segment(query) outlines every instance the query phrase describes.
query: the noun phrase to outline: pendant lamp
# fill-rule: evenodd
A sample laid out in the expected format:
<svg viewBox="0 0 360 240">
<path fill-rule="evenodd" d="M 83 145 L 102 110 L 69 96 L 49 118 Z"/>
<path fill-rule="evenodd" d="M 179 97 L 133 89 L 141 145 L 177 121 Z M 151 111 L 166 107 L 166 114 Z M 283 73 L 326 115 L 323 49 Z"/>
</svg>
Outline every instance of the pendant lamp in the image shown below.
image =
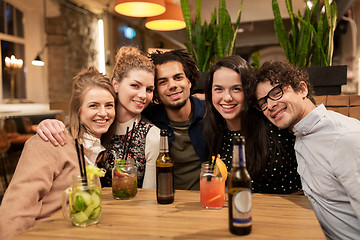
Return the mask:
<svg viewBox="0 0 360 240">
<path fill-rule="evenodd" d="M 120 14 L 132 17 L 149 17 L 159 15 L 165 12 L 165 0 L 116 0 L 115 11 L 119 13 Z"/>
<path fill-rule="evenodd" d="M 146 28 L 153 30 L 162 31 L 170 31 L 182 29 L 186 27 L 182 12 L 181 7 L 175 4 L 168 2 L 166 2 L 166 9 L 165 13 L 162 14 L 157 16 L 152 17 L 148 17 L 145 24 Z"/>
</svg>

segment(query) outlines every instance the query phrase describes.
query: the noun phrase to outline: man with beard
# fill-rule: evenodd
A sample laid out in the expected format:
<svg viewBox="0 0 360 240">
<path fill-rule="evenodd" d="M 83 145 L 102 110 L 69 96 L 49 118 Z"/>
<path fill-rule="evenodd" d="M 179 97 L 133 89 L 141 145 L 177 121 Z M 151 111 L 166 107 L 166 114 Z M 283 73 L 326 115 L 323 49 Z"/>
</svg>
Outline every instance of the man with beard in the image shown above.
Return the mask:
<svg viewBox="0 0 360 240">
<path fill-rule="evenodd" d="M 174 162 L 174 184 L 176 189 L 199 190 L 200 186 L 200 175 L 201 163 L 207 160 L 208 154 L 206 144 L 203 137 L 202 122 L 204 111 L 204 102 L 190 95 L 193 89 L 195 89 L 200 73 L 194 61 L 186 51 L 182 50 L 175 50 L 167 52 L 156 52 L 149 55 L 156 68 L 155 79 L 155 100 L 159 103 L 150 105 L 143 113 L 151 122 L 161 129 L 168 129 L 169 150 L 170 156 Z"/>
</svg>

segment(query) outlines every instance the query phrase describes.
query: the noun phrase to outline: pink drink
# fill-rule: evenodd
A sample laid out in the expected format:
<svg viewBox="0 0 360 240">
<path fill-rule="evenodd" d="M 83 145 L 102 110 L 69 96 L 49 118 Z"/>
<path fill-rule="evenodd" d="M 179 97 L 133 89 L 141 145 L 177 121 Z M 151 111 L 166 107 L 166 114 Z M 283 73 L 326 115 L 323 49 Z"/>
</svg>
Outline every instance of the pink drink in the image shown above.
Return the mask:
<svg viewBox="0 0 360 240">
<path fill-rule="evenodd" d="M 202 176 L 200 180 L 200 197 L 202 206 L 206 208 L 218 209 L 222 208 L 225 202 L 225 184 L 222 178 L 221 177 L 207 176 Z"/>
</svg>

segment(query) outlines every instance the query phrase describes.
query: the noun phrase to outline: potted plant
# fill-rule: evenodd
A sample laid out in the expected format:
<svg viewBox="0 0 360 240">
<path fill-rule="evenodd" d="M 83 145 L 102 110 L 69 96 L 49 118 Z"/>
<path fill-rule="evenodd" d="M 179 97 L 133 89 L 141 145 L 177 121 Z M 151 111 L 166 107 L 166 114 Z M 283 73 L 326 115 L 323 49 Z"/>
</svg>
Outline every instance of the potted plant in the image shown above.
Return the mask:
<svg viewBox="0 0 360 240">
<path fill-rule="evenodd" d="M 300 12 L 297 14 L 293 12 L 292 4 L 292 0 L 285 0 L 290 19 L 291 27 L 288 32 L 286 31 L 280 12 L 277 0 L 272 0 L 272 6 L 274 17 L 274 24 L 276 35 L 281 46 L 284 50 L 287 59 L 289 63 L 303 69 L 309 73 L 310 81 L 314 89 L 316 95 L 337 94 L 341 94 L 341 85 L 346 84 L 346 66 L 332 66 L 332 59 L 334 44 L 334 32 L 336 27 L 337 13 L 337 6 L 334 0 L 330 5 L 329 0 L 324 0 L 325 11 L 322 11 L 320 0 L 314 0 L 312 9 L 306 7 L 302 17 Z M 324 77 L 320 76 L 324 73 Z"/>
<path fill-rule="evenodd" d="M 219 0 L 219 7 L 218 11 L 215 9 L 211 16 L 209 24 L 206 21 L 202 24 L 201 15 L 201 0 L 196 0 L 196 16 L 193 22 L 190 16 L 189 0 L 181 0 L 181 6 L 186 26 L 187 33 L 189 40 L 189 42 L 185 44 L 189 53 L 191 54 L 198 65 L 200 71 L 204 72 L 209 70 L 213 62 L 222 57 L 232 55 L 236 40 L 237 30 L 240 24 L 241 13 L 243 0 L 240 1 L 240 6 L 235 24 L 234 26 L 231 22 L 231 18 L 226 8 L 225 0 Z"/>
</svg>

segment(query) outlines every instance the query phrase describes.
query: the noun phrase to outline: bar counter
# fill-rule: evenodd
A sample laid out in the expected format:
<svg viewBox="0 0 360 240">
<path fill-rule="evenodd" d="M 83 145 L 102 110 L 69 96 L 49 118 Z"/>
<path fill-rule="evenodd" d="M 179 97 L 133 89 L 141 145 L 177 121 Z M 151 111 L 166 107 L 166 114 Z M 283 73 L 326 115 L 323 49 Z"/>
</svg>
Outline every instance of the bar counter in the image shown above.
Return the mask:
<svg viewBox="0 0 360 240">
<path fill-rule="evenodd" d="M 131 239 L 229 239 L 241 238 L 232 234 L 228 231 L 228 202 L 221 210 L 205 210 L 200 203 L 200 191 L 176 190 L 174 204 L 162 205 L 156 203 L 156 194 L 154 189 L 138 189 L 137 195 L 132 200 L 115 200 L 112 195 L 111 188 L 103 188 L 103 207 L 102 218 L 98 224 L 82 228 L 76 227 L 64 220 L 61 211 L 15 238 L 24 240 L 29 239 Z M 253 219 L 252 234 L 245 236 L 240 239 L 326 239 L 306 197 L 302 195 L 283 195 L 253 194 Z"/>
</svg>

